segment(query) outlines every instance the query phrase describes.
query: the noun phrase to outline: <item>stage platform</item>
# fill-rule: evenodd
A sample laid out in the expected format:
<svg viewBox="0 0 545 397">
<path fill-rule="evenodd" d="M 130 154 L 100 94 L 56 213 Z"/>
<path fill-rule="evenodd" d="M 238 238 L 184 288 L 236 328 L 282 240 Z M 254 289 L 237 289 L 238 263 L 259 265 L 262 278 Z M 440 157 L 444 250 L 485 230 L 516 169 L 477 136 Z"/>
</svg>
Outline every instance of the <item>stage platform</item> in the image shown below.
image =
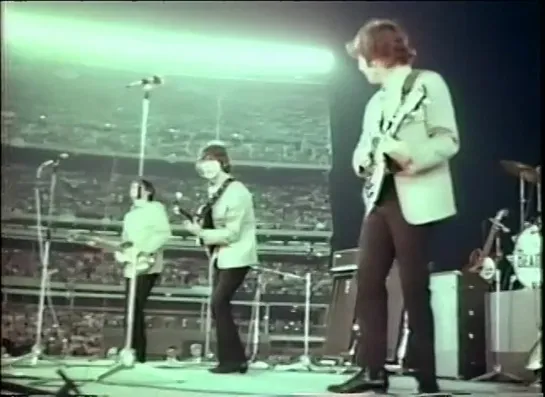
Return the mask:
<svg viewBox="0 0 545 397">
<path fill-rule="evenodd" d="M 112 360 L 69 360 L 60 365 L 48 362 L 41 362 L 34 367 L 20 365 L 2 369 L 2 380 L 56 392 L 64 383 L 56 371 L 61 369 L 78 384 L 81 393 L 101 396 L 118 397 L 208 397 L 216 396 L 227 397 L 241 396 L 258 397 L 331 396 L 325 391 L 327 385 L 340 382 L 348 376 L 333 373 L 297 372 L 251 369 L 244 375 L 217 375 L 209 373 L 207 365 L 182 363 L 168 366 L 165 362 L 154 362 L 143 364 L 137 364 L 134 368 L 121 371 L 98 384 L 94 379 L 112 365 Z M 541 388 L 500 383 L 441 380 L 440 384 L 443 390 L 454 395 L 468 395 L 481 397 L 502 396 L 517 397 L 542 396 Z M 391 379 L 391 394 L 399 396 L 411 395 L 415 389 L 415 381 L 409 377 L 396 376 Z"/>
</svg>

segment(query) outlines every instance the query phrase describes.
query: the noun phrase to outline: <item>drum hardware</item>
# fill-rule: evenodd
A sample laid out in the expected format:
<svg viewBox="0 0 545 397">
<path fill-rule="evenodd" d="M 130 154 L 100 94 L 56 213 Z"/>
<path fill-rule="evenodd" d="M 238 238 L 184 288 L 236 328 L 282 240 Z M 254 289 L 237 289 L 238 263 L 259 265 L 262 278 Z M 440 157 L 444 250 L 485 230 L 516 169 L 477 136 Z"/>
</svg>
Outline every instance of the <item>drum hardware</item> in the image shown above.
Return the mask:
<svg viewBox="0 0 545 397">
<path fill-rule="evenodd" d="M 507 173 L 518 178 L 519 182 L 519 220 L 520 232 L 524 231 L 525 214 L 526 216 L 525 210 L 527 202 L 526 197 L 526 183 L 537 185 L 538 191 L 538 206 L 540 206 L 541 167 L 534 168 L 528 165 L 514 161 L 503 160 L 499 162 Z M 540 209 L 537 210 L 540 214 Z"/>
<path fill-rule="evenodd" d="M 529 352 L 528 358 L 526 366 L 526 369 L 533 371 L 540 371 L 542 368 L 542 347 L 541 340 L 542 336 L 540 331 L 537 338 Z"/>
</svg>

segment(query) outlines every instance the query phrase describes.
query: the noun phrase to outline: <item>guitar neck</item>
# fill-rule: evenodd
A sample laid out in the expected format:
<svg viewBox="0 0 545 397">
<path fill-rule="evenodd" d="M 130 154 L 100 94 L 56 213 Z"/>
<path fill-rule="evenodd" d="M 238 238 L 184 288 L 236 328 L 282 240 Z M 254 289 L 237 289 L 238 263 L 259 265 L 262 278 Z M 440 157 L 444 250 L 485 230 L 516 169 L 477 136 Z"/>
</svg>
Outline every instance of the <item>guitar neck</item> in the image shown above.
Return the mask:
<svg viewBox="0 0 545 397">
<path fill-rule="evenodd" d="M 493 225 L 490 230 L 484 245 L 482 249 L 482 252 L 481 257 L 487 257 L 489 256 L 492 249 L 493 244 L 499 229 L 496 225 Z"/>
</svg>

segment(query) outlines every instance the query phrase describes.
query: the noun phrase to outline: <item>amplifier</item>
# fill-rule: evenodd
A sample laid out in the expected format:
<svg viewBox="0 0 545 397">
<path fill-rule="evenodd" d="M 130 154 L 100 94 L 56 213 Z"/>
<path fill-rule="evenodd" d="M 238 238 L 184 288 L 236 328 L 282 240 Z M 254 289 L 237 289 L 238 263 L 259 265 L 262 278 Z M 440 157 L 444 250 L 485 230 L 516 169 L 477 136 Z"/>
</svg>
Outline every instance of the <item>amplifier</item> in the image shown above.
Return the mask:
<svg viewBox="0 0 545 397">
<path fill-rule="evenodd" d="M 460 379 L 458 378 L 469 379 L 484 373 L 486 367 L 485 360 L 485 329 L 484 302 L 488 287 L 478 275 L 466 274 L 456 271 L 449 271 L 432 274 L 430 285 L 432 305 L 434 315 L 435 333 L 436 367 L 438 377 Z"/>
<path fill-rule="evenodd" d="M 357 267 L 358 248 L 334 252 L 333 257 L 333 263 L 330 269 L 333 279 L 333 286 L 332 299 L 328 311 L 327 320 L 326 337 L 324 349 L 324 354 L 330 356 L 337 356 L 347 353 L 350 347 L 352 328 L 354 321 L 357 290 L 357 284 L 355 278 Z M 396 362 L 396 353 L 400 330 L 400 322 L 402 318 L 403 302 L 398 269 L 395 262 L 386 282 L 389 297 L 388 306 L 388 341 L 387 360 Z"/>
</svg>

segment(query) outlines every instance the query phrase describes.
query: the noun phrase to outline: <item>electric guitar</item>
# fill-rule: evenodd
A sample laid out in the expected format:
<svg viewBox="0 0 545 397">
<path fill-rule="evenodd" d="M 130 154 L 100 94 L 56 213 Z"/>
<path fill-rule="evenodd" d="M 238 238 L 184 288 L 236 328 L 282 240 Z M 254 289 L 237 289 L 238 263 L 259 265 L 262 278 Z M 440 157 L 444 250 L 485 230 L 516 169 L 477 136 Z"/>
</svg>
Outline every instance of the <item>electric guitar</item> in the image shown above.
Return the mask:
<svg viewBox="0 0 545 397">
<path fill-rule="evenodd" d="M 214 206 L 228 187 L 234 180 L 234 178 L 227 178 L 222 184 L 204 205 L 200 206 L 195 214 L 193 214 L 189 211 L 185 210 L 181 204 L 181 199 L 183 198 L 183 194 L 179 192 L 176 193 L 176 201 L 174 207 L 175 214 L 184 216 L 184 217 L 193 222 L 197 222 L 203 229 L 215 229 L 212 212 Z M 202 239 L 197 239 L 200 245 L 206 248 L 207 255 L 211 257 L 218 247 L 215 245 L 206 245 Z"/>
<path fill-rule="evenodd" d="M 496 270 L 496 261 L 500 258 L 492 258 L 491 253 L 492 247 L 497 234 L 501 228 L 500 223 L 508 214 L 508 210 L 504 209 L 498 211 L 493 219 L 491 227 L 482 249 L 481 248 L 475 249 L 470 255 L 469 262 L 464 269 L 468 272 L 477 274 L 486 281 L 490 282 L 493 280 Z"/>
<path fill-rule="evenodd" d="M 366 215 L 370 212 L 378 198 L 385 176 L 392 171 L 392 160 L 385 153 L 381 151 L 381 142 L 387 137 L 398 140 L 397 135 L 402 124 L 410 114 L 417 110 L 426 98 L 425 88 L 421 85 L 412 89 L 406 96 L 390 120 L 386 123 L 386 128 L 379 133 L 373 140 L 372 144 L 371 159 L 371 165 L 364 170 L 364 179 L 363 194 L 366 207 Z"/>
<path fill-rule="evenodd" d="M 154 255 L 135 255 L 133 249 L 133 244 L 130 242 L 119 242 L 112 239 L 108 239 L 95 235 L 77 234 L 73 234 L 66 239 L 70 242 L 78 242 L 93 248 L 95 248 L 105 252 L 113 253 L 117 262 L 125 266 L 135 266 L 137 274 L 146 271 L 154 263 L 155 259 Z"/>
<path fill-rule="evenodd" d="M 181 203 L 181 200 L 183 196 L 181 193 L 177 193 L 175 203 L 173 207 L 173 212 L 177 215 L 179 215 L 185 218 L 191 222 L 195 222 L 203 228 L 213 228 L 213 223 L 211 213 L 211 208 L 209 208 L 205 205 L 200 206 L 195 213 L 193 213 L 184 208 Z M 198 244 L 206 248 L 207 255 L 212 256 L 215 246 L 206 246 L 202 240 L 202 239 L 197 238 Z"/>
</svg>

